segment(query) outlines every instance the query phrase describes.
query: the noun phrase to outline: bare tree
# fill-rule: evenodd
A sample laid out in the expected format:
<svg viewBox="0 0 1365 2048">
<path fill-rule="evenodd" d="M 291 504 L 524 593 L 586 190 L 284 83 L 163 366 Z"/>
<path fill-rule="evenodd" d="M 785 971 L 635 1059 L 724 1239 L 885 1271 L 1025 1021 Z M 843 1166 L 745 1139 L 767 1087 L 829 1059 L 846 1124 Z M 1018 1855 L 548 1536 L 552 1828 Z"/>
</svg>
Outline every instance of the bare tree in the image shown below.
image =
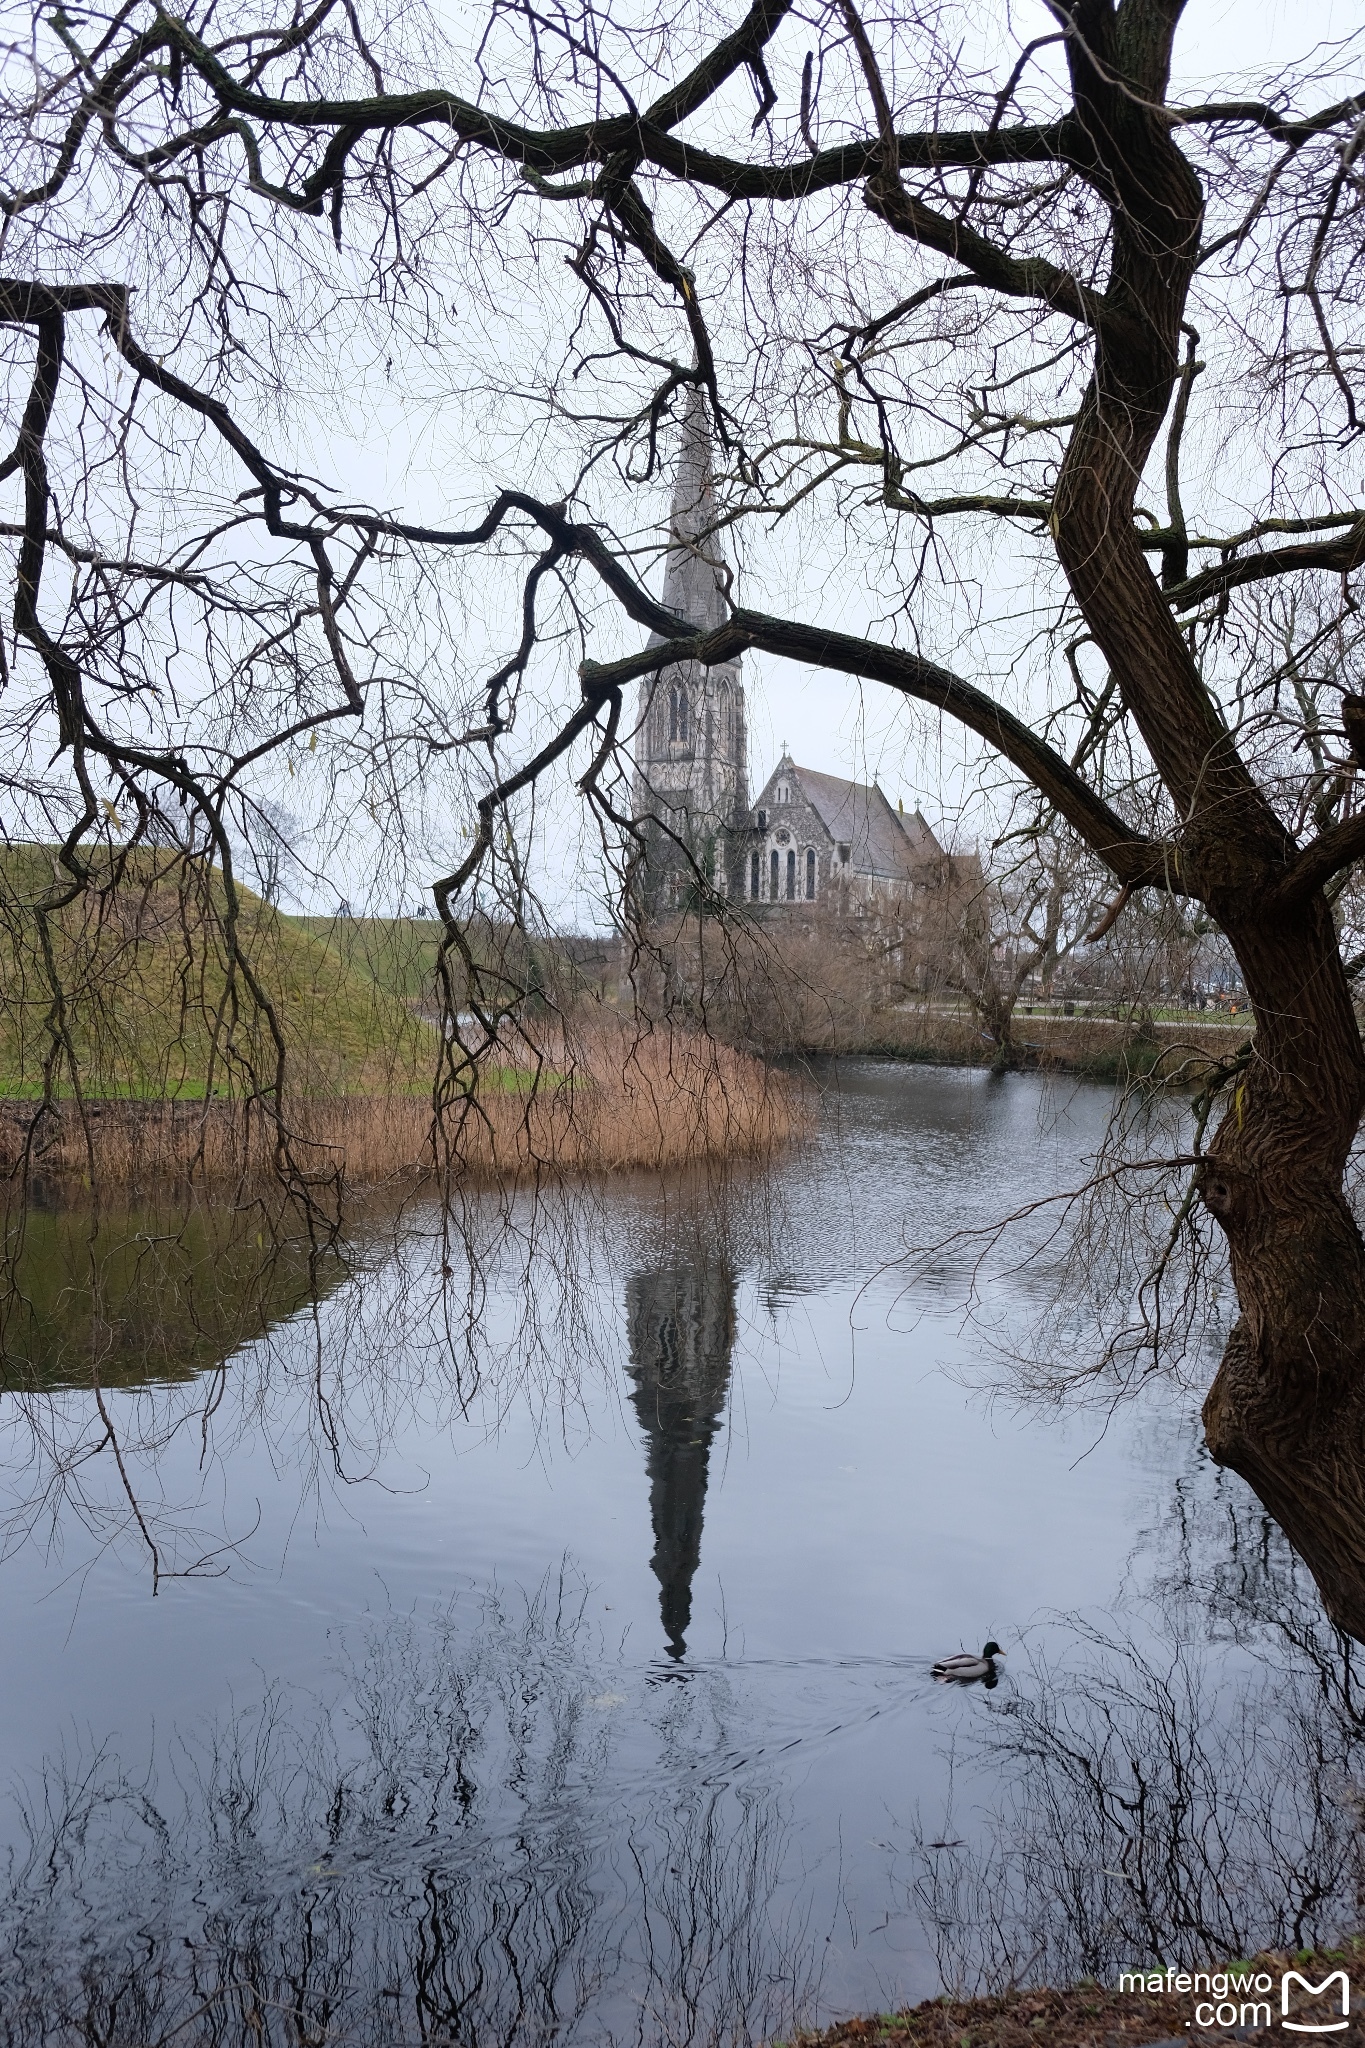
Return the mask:
<svg viewBox="0 0 1365 2048">
<path fill-rule="evenodd" d="M 1242 1312 L 1204 1410 L 1210 1448 L 1248 1478 L 1309 1560 L 1335 1617 L 1365 1633 L 1365 1248 L 1343 1185 L 1365 1093 L 1342 884 L 1365 854 L 1360 703 L 1326 653 L 1354 656 L 1365 515 L 1358 488 L 1363 114 L 1358 41 L 1334 47 L 1261 87 L 1173 103 L 1179 0 L 1051 0 L 1052 30 L 1020 46 L 1008 21 L 937 8 L 865 17 L 847 0 L 804 13 L 764 0 L 722 30 L 705 10 L 492 2 L 480 38 L 451 38 L 437 16 L 325 0 L 272 19 L 252 0 L 175 14 L 129 4 L 36 17 L 7 68 L 4 187 L 6 375 L 20 426 L 0 473 L 13 480 L 14 629 L 3 715 L 14 823 L 62 842 L 40 921 L 81 885 L 89 839 L 110 805 L 139 833 L 170 819 L 189 855 L 217 852 L 235 917 L 226 811 L 235 791 L 319 741 L 349 818 L 370 807 L 444 852 L 433 886 L 454 962 L 469 912 L 497 894 L 519 919 L 535 915 L 526 857 L 532 798 L 570 767 L 621 876 L 641 843 L 626 798 L 627 691 L 669 657 L 714 665 L 744 650 L 862 678 L 957 722 L 1037 792 L 1107 869 L 1118 897 L 1168 891 L 1202 908 L 1231 943 L 1256 1014 L 1255 1046 L 1227 1072 L 1228 1111 L 1190 1161 L 1197 1196 L 1225 1235 Z M 700 388 L 726 459 L 717 520 L 748 534 L 749 563 L 720 624 L 702 628 L 652 598 L 638 555 L 654 512 L 661 425 Z M 311 477 L 317 439 L 421 428 L 451 406 L 466 472 L 402 515 Z M 845 631 L 780 600 L 835 568 L 864 611 Z M 507 656 L 477 675 L 469 619 L 509 603 Z M 446 1044 L 452 1087 L 471 1057 L 457 1031 Z M 473 819 L 463 847 L 437 814 Z M 924 651 L 960 649 L 964 676 Z M 791 559 L 764 548 L 775 518 Z"/>
<path fill-rule="evenodd" d="M 1057 969 L 1090 937 L 1100 911 L 1095 892 L 1103 883 L 1096 864 L 1067 835 L 1042 830 L 1029 832 L 1025 849 L 1000 873 L 982 877 L 978 888 L 943 903 L 943 928 L 930 952 L 930 970 L 943 986 L 966 997 L 984 1037 L 994 1048 L 993 1066 L 1002 1072 L 1019 1063 L 1019 1051 L 1014 1038 L 1014 1013 L 1025 988 L 1036 976 L 1044 999 L 1050 1001 Z"/>
</svg>

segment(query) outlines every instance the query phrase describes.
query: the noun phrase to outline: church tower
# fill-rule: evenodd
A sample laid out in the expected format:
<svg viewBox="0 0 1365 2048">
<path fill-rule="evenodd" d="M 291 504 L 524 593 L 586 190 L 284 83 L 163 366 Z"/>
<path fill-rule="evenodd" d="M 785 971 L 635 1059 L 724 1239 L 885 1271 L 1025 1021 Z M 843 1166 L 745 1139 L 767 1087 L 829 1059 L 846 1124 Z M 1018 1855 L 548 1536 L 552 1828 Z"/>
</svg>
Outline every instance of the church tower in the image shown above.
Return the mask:
<svg viewBox="0 0 1365 2048">
<path fill-rule="evenodd" d="M 722 897 L 743 895 L 742 863 L 735 834 L 744 827 L 748 809 L 747 730 L 739 659 L 708 668 L 692 662 L 673 663 L 640 683 L 632 808 L 646 835 L 642 900 L 649 914 L 665 914 L 695 901 L 698 887 L 692 861 Z M 672 507 L 663 603 L 678 616 L 703 630 L 721 625 L 727 616 L 728 567 L 714 528 L 717 516 L 710 432 L 702 393 L 694 388 L 687 400 Z"/>
<path fill-rule="evenodd" d="M 660 1614 L 670 1659 L 682 1661 L 691 1620 L 693 1579 L 699 1566 L 712 1441 L 721 1428 L 728 1395 L 736 1330 L 736 1283 L 726 1262 L 688 1263 L 630 1275 L 626 1287 L 626 1317 L 630 1351 L 631 1396 L 643 1433 L 650 1490 L 650 1513 L 655 1545 L 650 1564 L 660 1588 Z"/>
</svg>

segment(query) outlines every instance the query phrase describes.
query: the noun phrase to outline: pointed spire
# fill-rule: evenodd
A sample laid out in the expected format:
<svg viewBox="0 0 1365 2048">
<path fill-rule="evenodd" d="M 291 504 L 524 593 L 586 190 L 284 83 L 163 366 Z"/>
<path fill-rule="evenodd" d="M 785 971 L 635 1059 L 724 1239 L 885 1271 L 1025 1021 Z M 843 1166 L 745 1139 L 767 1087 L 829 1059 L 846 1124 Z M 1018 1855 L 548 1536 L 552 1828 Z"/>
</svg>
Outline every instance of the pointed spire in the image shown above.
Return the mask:
<svg viewBox="0 0 1365 2048">
<path fill-rule="evenodd" d="M 626 1302 L 633 1403 L 644 1434 L 654 1548 L 649 1564 L 660 1586 L 660 1614 L 669 1657 L 678 1662 L 686 1655 L 686 1638 L 691 1619 L 693 1582 L 700 1558 L 711 1444 L 720 1428 L 728 1392 L 735 1331 L 735 1281 L 727 1266 L 682 1266 L 631 1274 L 626 1283 Z"/>
<path fill-rule="evenodd" d="M 724 595 L 724 554 L 713 528 L 718 515 L 714 481 L 712 437 L 705 396 L 697 386 L 689 392 L 683 418 L 678 466 L 670 516 L 670 535 L 677 544 L 669 549 L 662 600 L 669 608 L 700 627 L 711 629 L 723 623 L 729 612 Z"/>
</svg>

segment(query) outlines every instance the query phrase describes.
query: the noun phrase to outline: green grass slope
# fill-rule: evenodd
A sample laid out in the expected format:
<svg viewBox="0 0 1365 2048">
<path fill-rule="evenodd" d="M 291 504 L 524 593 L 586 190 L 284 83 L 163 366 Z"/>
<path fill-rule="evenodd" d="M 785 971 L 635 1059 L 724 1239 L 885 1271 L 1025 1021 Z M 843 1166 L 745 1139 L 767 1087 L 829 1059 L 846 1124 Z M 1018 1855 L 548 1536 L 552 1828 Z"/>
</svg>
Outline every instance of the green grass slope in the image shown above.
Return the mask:
<svg viewBox="0 0 1365 2048">
<path fill-rule="evenodd" d="M 435 965 L 443 930 L 439 919 L 320 916 L 297 915 L 284 922 L 336 953 L 349 969 L 364 974 L 384 992 L 404 1002 L 430 1004 L 436 1001 Z"/>
<path fill-rule="evenodd" d="M 195 1100 L 207 1093 L 242 1096 L 274 1083 L 275 1054 L 266 1014 L 241 965 L 231 973 L 221 877 L 211 869 L 188 867 L 157 849 L 94 851 L 90 888 L 48 920 L 48 948 L 34 906 L 53 883 L 53 849 L 32 844 L 0 848 L 0 1096 L 30 1098 L 41 1093 L 56 1034 L 62 1044 L 52 1069 L 57 1094 L 71 1094 L 73 1064 L 87 1096 Z M 356 956 L 242 890 L 237 950 L 277 1017 L 287 1049 L 287 1087 L 309 1094 L 400 1092 L 425 1087 L 432 1054 L 431 1030 L 407 1006 L 400 971 L 406 957 L 395 951 L 393 971 L 383 980 Z"/>
</svg>

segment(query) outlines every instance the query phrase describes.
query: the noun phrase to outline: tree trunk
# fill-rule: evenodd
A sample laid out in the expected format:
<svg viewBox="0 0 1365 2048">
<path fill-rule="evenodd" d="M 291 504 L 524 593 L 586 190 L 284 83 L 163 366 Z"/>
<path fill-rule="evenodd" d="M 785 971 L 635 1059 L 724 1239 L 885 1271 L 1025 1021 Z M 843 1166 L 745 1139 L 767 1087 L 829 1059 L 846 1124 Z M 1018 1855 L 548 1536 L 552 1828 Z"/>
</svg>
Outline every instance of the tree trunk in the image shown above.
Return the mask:
<svg viewBox="0 0 1365 2048">
<path fill-rule="evenodd" d="M 1012 1071 L 1018 1064 L 1017 1050 L 1012 1035 L 1012 1028 L 1015 999 L 1011 994 L 993 989 L 984 992 L 979 1001 L 978 1013 L 985 1029 L 995 1043 L 996 1049 L 990 1068 L 995 1072 Z"/>
<path fill-rule="evenodd" d="M 1068 45 L 1078 112 L 1119 197 L 1105 319 L 1097 326 L 1095 368 L 1053 498 L 1058 553 L 1077 601 L 1182 820 L 1176 880 L 1212 912 L 1234 947 L 1253 1006 L 1257 1031 L 1247 1070 L 1235 1085 L 1200 1181 L 1203 1200 L 1226 1234 L 1241 1314 L 1203 1409 L 1210 1452 L 1245 1476 L 1309 1565 L 1335 1622 L 1365 1640 L 1365 1245 L 1344 1197 L 1344 1169 L 1365 1102 L 1365 1060 L 1329 910 L 1320 892 L 1307 905 L 1276 913 L 1272 893 L 1298 849 L 1240 757 L 1135 537 L 1135 494 L 1175 388 L 1180 328 L 1200 234 L 1202 195 L 1188 164 L 1149 110 L 1164 92 L 1169 39 L 1179 9 L 1153 4 L 1109 12 L 1077 0 L 1073 10 L 1085 32 Z M 1140 89 L 1125 95 L 1113 86 L 1116 76 Z"/>
<path fill-rule="evenodd" d="M 1211 1454 L 1246 1477 L 1307 1563 L 1336 1625 L 1365 1641 L 1365 1244 L 1344 1195 L 1344 1169 L 1365 1102 L 1365 1059 L 1328 907 L 1321 897 L 1282 924 L 1262 919 L 1230 932 L 1258 1019 L 1253 1056 L 1215 1139 L 1201 1182 L 1201 1196 L 1226 1233 L 1240 1312 L 1203 1410 Z"/>
<path fill-rule="evenodd" d="M 1074 580 L 1085 589 L 1087 618 L 1123 684 L 1169 788 L 1184 808 L 1182 781 L 1191 785 L 1180 858 L 1182 881 L 1209 907 L 1233 945 L 1251 1000 L 1257 1030 L 1247 1071 L 1233 1087 L 1200 1184 L 1203 1200 L 1226 1234 L 1241 1314 L 1204 1407 L 1205 1436 L 1213 1456 L 1246 1478 L 1307 1563 L 1336 1625 L 1365 1641 L 1365 1245 L 1344 1196 L 1344 1170 L 1365 1103 L 1365 1057 L 1325 897 L 1277 916 L 1265 908 L 1297 849 L 1221 733 L 1187 746 L 1187 774 L 1170 760 L 1165 717 L 1187 687 L 1185 650 L 1167 612 L 1146 601 L 1160 598 L 1145 563 L 1101 544 Z M 1151 717 L 1149 695 L 1162 672 L 1169 689 Z M 1090 579 L 1100 568 L 1102 595 Z"/>
</svg>

